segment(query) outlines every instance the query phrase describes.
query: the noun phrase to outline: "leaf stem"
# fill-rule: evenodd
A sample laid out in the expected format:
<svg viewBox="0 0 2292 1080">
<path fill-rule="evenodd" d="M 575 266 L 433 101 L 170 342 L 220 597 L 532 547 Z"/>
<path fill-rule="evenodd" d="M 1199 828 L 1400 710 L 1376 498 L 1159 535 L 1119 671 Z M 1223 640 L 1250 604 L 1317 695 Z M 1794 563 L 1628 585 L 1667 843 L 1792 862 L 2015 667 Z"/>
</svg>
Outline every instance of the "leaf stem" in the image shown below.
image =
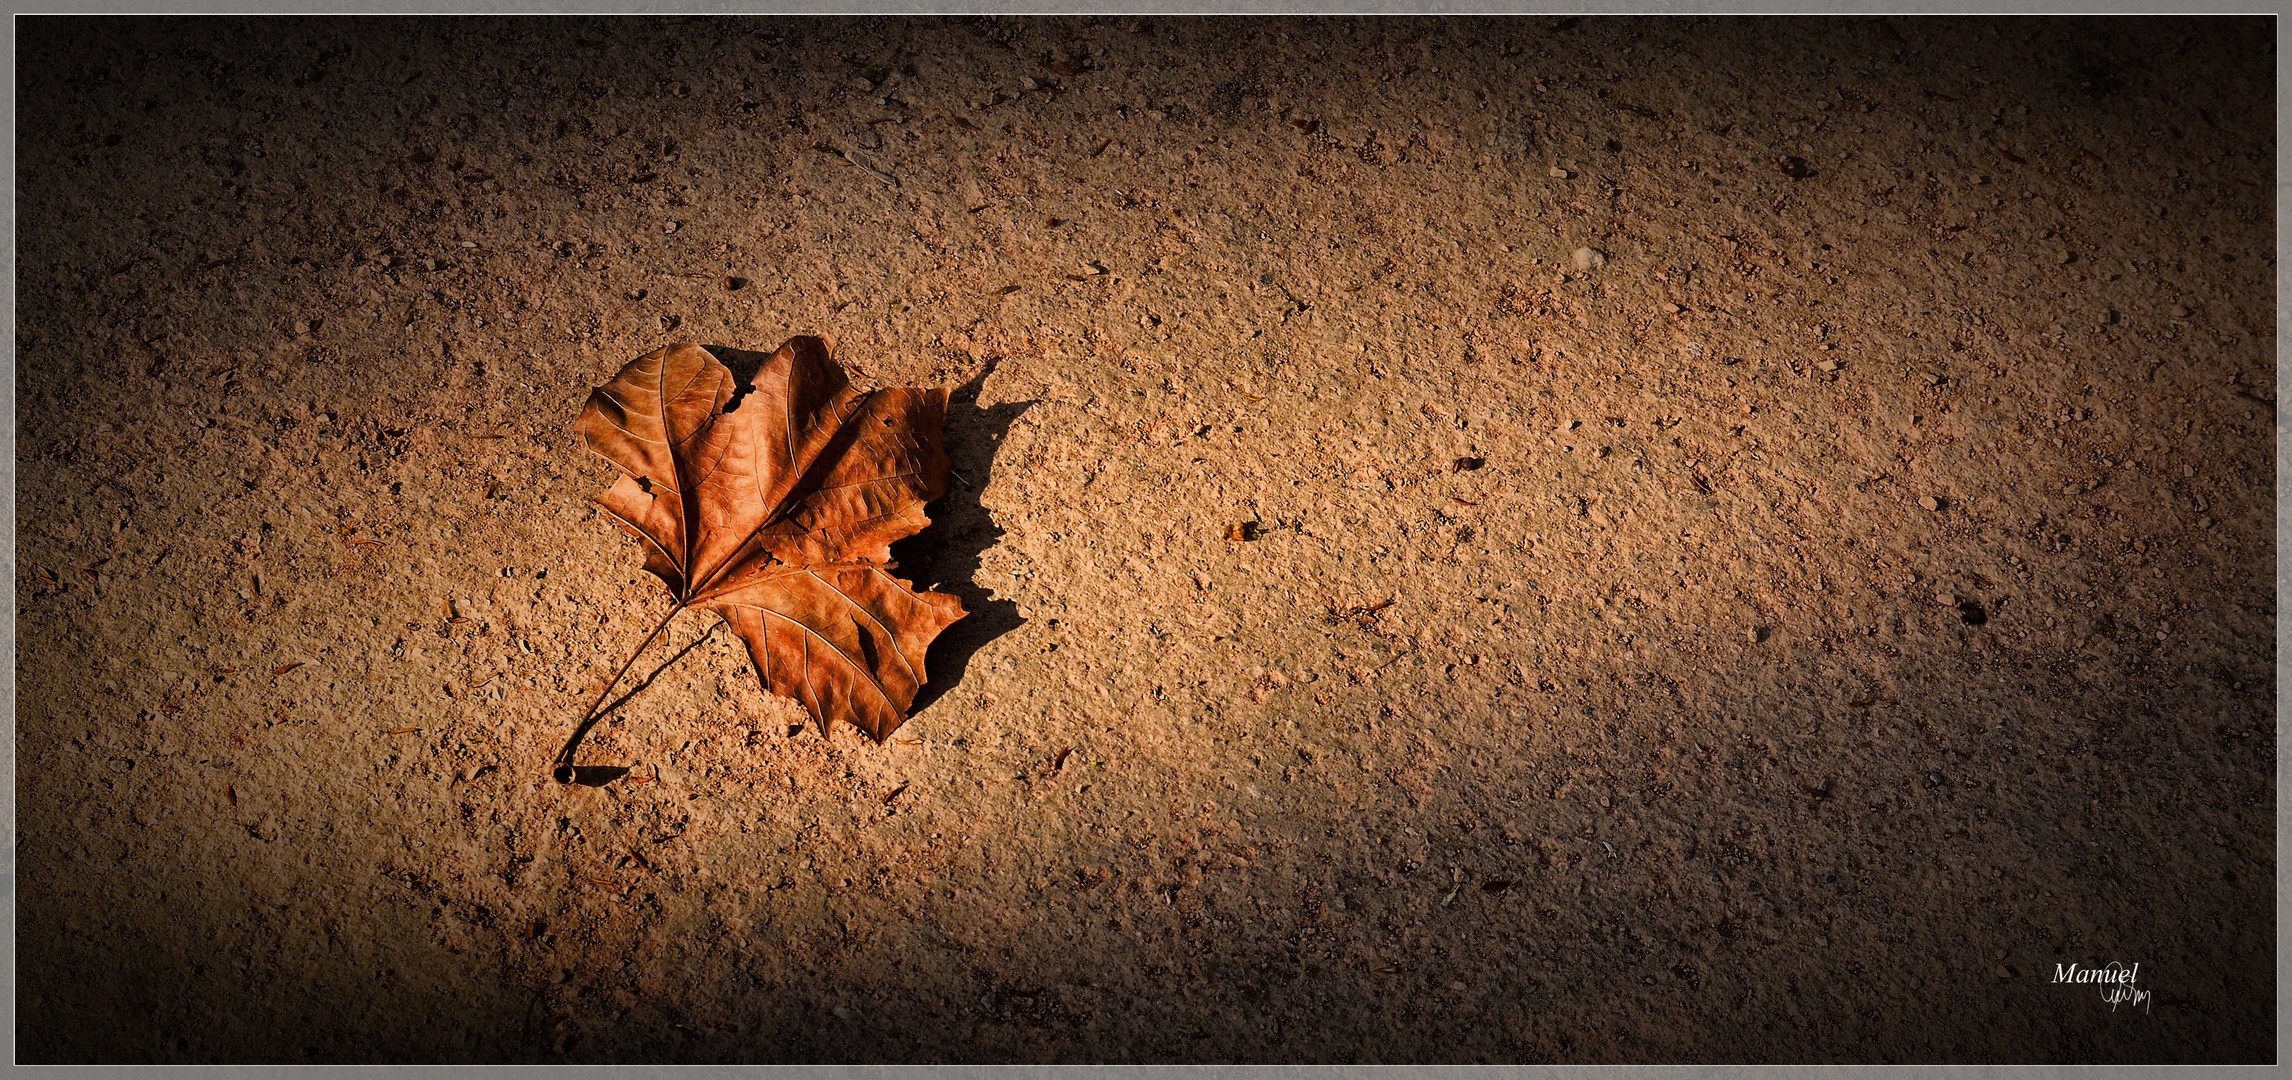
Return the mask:
<svg viewBox="0 0 2292 1080">
<path fill-rule="evenodd" d="M 604 703 L 612 690 L 634 665 L 638 657 L 662 632 L 674 617 L 686 608 L 680 602 L 650 632 L 585 712 L 582 721 L 553 761 L 552 776 L 560 783 L 572 783 L 576 774 L 572 761 L 579 743 L 599 717 L 598 710 Z"/>
</svg>

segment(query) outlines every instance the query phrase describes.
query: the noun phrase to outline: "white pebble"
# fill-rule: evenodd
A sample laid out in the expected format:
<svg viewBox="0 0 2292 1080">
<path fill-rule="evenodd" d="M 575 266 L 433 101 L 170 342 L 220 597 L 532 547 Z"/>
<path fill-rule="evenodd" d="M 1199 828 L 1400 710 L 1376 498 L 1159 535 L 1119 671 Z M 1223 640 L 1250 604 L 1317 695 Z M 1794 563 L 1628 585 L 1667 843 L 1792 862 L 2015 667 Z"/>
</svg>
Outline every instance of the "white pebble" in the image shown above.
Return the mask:
<svg viewBox="0 0 2292 1080">
<path fill-rule="evenodd" d="M 1601 268 L 1607 259 L 1603 252 L 1587 247 L 1583 247 L 1574 250 L 1572 257 L 1576 269 L 1586 271 Z"/>
</svg>

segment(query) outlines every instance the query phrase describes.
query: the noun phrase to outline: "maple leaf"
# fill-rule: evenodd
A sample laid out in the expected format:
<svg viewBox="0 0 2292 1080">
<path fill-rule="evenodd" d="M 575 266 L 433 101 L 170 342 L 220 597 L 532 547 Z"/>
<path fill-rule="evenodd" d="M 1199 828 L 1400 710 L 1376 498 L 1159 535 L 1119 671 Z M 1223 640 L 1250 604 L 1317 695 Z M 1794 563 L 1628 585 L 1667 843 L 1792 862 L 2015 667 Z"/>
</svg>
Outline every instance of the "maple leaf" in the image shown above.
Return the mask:
<svg viewBox="0 0 2292 1080">
<path fill-rule="evenodd" d="M 894 575 L 888 545 L 929 525 L 923 506 L 943 493 L 950 464 L 940 444 L 947 397 L 941 389 L 904 388 L 861 391 L 851 386 L 826 339 L 802 335 L 785 343 L 742 382 L 711 348 L 682 342 L 637 359 L 592 393 L 575 427 L 591 449 L 623 473 L 596 501 L 643 544 L 645 568 L 666 584 L 676 605 L 639 647 L 639 654 L 679 612 L 695 607 L 715 613 L 744 641 L 765 689 L 800 702 L 828 732 L 838 720 L 851 723 L 881 744 L 902 722 L 925 678 L 925 651 L 941 630 L 966 614 L 956 597 L 917 589 Z M 595 704 L 553 765 L 558 780 L 571 780 L 573 751 L 598 712 Z"/>
</svg>

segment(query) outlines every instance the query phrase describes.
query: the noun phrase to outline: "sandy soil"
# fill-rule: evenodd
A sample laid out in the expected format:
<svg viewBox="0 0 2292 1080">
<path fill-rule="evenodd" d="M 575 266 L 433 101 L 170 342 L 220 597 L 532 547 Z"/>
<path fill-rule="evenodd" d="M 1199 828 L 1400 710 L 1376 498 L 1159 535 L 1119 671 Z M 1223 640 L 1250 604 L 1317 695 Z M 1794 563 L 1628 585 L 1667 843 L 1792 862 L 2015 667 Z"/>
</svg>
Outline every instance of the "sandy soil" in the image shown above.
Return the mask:
<svg viewBox="0 0 2292 1080">
<path fill-rule="evenodd" d="M 20 1054 L 24 1061 L 2252 1062 L 2273 1059 L 2272 29 L 2263 21 L 1623 20 L 25 21 L 19 22 Z M 887 746 L 819 736 L 695 615 L 640 670 L 687 651 L 591 738 L 587 760 L 632 770 L 604 787 L 557 787 L 545 765 L 585 703 L 668 602 L 588 498 L 611 479 L 567 430 L 591 385 L 669 340 L 762 348 L 826 332 L 872 383 L 956 387 L 947 433 L 959 481 L 903 564 L 973 609 L 932 654 L 934 697 Z M 2054 981 L 2058 964 L 2140 963 L 2137 1007 Z"/>
</svg>

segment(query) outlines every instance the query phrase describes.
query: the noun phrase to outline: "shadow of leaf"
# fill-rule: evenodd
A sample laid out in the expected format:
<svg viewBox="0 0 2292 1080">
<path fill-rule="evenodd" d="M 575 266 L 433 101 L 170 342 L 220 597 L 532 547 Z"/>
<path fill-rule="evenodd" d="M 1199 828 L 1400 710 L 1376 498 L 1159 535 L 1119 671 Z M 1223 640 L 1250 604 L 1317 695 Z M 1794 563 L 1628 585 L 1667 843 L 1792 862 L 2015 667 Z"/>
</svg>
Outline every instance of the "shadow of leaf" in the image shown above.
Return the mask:
<svg viewBox="0 0 2292 1080">
<path fill-rule="evenodd" d="M 1019 400 L 980 408 L 977 402 L 982 386 L 1000 361 L 991 359 L 975 377 L 950 392 L 944 442 L 953 470 L 947 493 L 925 507 L 933 525 L 891 546 L 901 576 L 911 577 L 918 585 L 954 595 L 962 601 L 968 616 L 952 625 L 931 644 L 926 657 L 927 680 L 910 709 L 910 716 L 918 715 L 962 681 L 971 658 L 987 644 L 1024 624 L 1014 601 L 993 598 L 988 590 L 974 582 L 983 556 L 1003 535 L 979 500 L 996 456 L 1010 427 L 1036 402 Z"/>
<path fill-rule="evenodd" d="M 630 771 L 628 767 L 618 766 L 589 765 L 574 767 L 571 783 L 584 786 L 601 787 L 624 776 Z"/>
</svg>

